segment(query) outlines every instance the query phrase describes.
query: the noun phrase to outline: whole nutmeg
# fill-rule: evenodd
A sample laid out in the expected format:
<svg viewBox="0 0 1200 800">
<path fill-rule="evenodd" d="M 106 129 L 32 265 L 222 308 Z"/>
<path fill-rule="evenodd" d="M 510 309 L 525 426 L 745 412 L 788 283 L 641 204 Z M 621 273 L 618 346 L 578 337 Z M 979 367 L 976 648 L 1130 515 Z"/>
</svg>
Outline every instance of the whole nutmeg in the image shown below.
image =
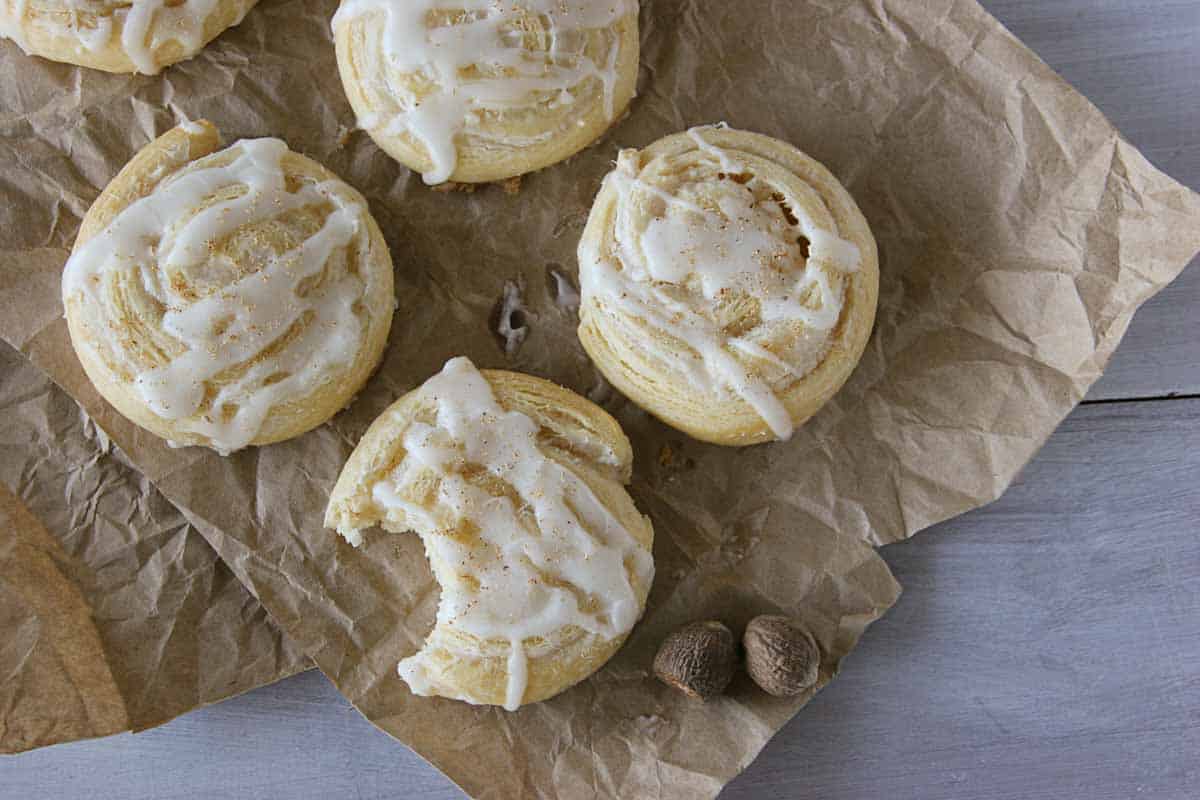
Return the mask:
<svg viewBox="0 0 1200 800">
<path fill-rule="evenodd" d="M 672 633 L 660 646 L 653 663 L 654 673 L 660 680 L 694 698 L 705 699 L 722 693 L 731 681 L 736 662 L 734 637 L 726 626 L 716 621 L 705 621 L 690 624 Z"/>
<path fill-rule="evenodd" d="M 781 697 L 796 696 L 817 683 L 821 653 L 811 634 L 798 622 L 785 616 L 763 615 L 753 619 L 746 628 L 743 638 L 747 670 L 754 681 L 769 694 Z"/>
</svg>

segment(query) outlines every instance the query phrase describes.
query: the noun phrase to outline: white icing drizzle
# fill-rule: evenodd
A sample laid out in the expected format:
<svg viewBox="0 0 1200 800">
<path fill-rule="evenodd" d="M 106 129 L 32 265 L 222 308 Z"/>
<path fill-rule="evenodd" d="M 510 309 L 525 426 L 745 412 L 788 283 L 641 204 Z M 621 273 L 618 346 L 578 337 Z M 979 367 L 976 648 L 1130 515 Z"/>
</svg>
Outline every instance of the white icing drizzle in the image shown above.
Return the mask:
<svg viewBox="0 0 1200 800">
<path fill-rule="evenodd" d="M 454 358 L 419 391 L 437 404 L 436 426 L 416 421 L 404 431 L 404 460 L 372 487 L 372 499 L 394 520 L 397 516 L 420 533 L 432 563 L 449 571 L 438 576 L 442 589 L 435 633 L 422 649 L 399 664 L 399 673 L 417 695 L 434 693 L 427 672 L 432 641 L 439 631 L 467 633 L 484 640 L 508 642 L 506 709 L 515 710 L 522 702 L 528 679 L 528 639 L 548 636 L 571 624 L 610 641 L 629 632 L 640 614 L 640 602 L 626 566 L 647 586 L 654 572 L 651 555 L 571 470 L 544 454 L 538 445 L 539 426 L 527 415 L 500 407 L 487 381 L 466 358 Z M 464 474 L 469 465 L 510 486 L 520 502 L 494 495 Z M 404 490 L 432 471 L 437 479 L 436 502 L 416 503 Z M 454 535 L 466 527 L 477 535 Z"/>
<path fill-rule="evenodd" d="M 839 274 L 857 271 L 861 258 L 858 247 L 819 225 L 804 211 L 803 204 L 783 194 L 793 220 L 778 205 L 759 202 L 753 191 L 760 177 L 753 174 L 745 184 L 730 182 L 716 197 L 716 208 L 711 210 L 680 194 L 686 186 L 673 193 L 640 178 L 637 152 L 625 151 L 604 184 L 618 195 L 610 255 L 590 242 L 580 246 L 581 287 L 585 303 L 591 296 L 609 310 L 643 321 L 688 346 L 698 358 L 681 361 L 648 338 L 640 343 L 663 362 L 683 370 L 693 384 L 706 393 L 730 389 L 749 403 L 780 440 L 787 440 L 795 427 L 773 384 L 803 378 L 817 363 L 800 364 L 776 354 L 755 337 L 774 326 L 798 323 L 823 337 L 822 348 L 827 351 L 829 334 L 839 321 L 844 301 L 844 286 L 832 284 L 825 268 Z M 760 321 L 755 330 L 730 337 L 712 317 L 710 312 L 724 297 L 747 295 L 758 300 Z M 744 175 L 748 168 L 732 153 L 705 139 L 703 126 L 687 132 L 699 150 L 728 175 Z M 638 193 L 660 201 L 666 210 L 639 224 Z M 747 367 L 746 357 L 775 367 L 782 380 L 769 381 Z M 807 260 L 799 245 L 800 236 L 809 242 Z M 772 192 L 784 190 L 772 184 Z"/>
<path fill-rule="evenodd" d="M 275 406 L 310 394 L 353 362 L 366 333 L 353 308 L 366 292 L 363 280 L 351 272 L 321 276 L 333 254 L 357 239 L 360 254 L 369 249 L 364 206 L 348 197 L 340 181 L 307 184 L 289 193 L 281 160 L 288 146 L 277 139 L 244 140 L 229 148 L 237 157 L 220 166 L 189 165 L 122 210 L 110 224 L 73 253 L 64 270 L 63 303 L 75 301 L 90 335 L 102 343 L 97 357 L 122 359 L 142 399 L 157 416 L 181 422 L 183 430 L 203 436 L 224 454 L 250 444 Z M 227 257 L 211 254 L 209 248 L 247 226 L 264 224 L 289 211 L 311 206 L 333 206 L 320 229 L 292 250 L 266 258 L 262 269 L 248 273 Z M 180 351 L 152 368 L 132 354 L 106 289 L 133 274 L 145 294 L 164 307 L 159 325 Z M 278 352 L 250 363 L 273 345 Z M 294 336 L 282 346 L 276 343 L 291 331 Z M 93 347 L 79 336 L 76 344 Z"/>
<path fill-rule="evenodd" d="M 184 116 L 176 125 L 191 136 L 198 136 L 203 134 L 206 130 L 205 126 Z"/>
<path fill-rule="evenodd" d="M 575 101 L 571 91 L 592 77 L 601 81 L 607 119 L 615 117 L 614 98 L 619 47 L 615 39 L 609 46 L 605 63 L 598 64 L 584 53 L 588 31 L 607 28 L 623 17 L 638 12 L 635 0 L 374 0 L 343 0 L 331 23 L 334 30 L 366 14 L 382 13 L 382 53 L 396 71 L 421 76 L 432 88 L 420 98 L 406 87 L 379 87 L 383 93 L 398 95 L 399 114 L 366 114 L 358 123 L 365 130 L 381 129 L 392 137 L 407 131 L 425 146 L 434 167 L 422 177 L 433 185 L 448 180 L 457 166 L 457 137 L 465 131 L 479 132 L 479 112 L 501 112 L 527 108 L 549 97 L 552 105 L 569 105 Z M 547 51 L 530 50 L 525 44 L 521 26 L 532 17 L 542 19 Z M 430 25 L 430 15 L 455 11 L 466 16 L 454 24 Z"/>
<path fill-rule="evenodd" d="M 185 0 L 176 4 L 163 0 L 131 0 L 127 4 L 98 3 L 93 0 L 57 0 L 53 7 L 30 7 L 29 0 L 6 0 L 7 10 L 0 9 L 0 35 L 11 39 L 28 54 L 32 49 L 22 26 L 27 15 L 35 15 L 32 22 L 48 34 L 60 39 L 76 39 L 80 50 L 96 52 L 108 46 L 119 32 L 121 46 L 139 73 L 154 74 L 160 70 L 153 53 L 168 41 L 178 42 L 186 53 L 195 54 L 204 44 L 204 23 L 216 9 L 219 0 Z"/>
<path fill-rule="evenodd" d="M 560 308 L 573 313 L 579 309 L 581 298 L 579 292 L 566 275 L 556 269 L 550 272 L 555 284 L 554 295 L 555 302 Z"/>
</svg>

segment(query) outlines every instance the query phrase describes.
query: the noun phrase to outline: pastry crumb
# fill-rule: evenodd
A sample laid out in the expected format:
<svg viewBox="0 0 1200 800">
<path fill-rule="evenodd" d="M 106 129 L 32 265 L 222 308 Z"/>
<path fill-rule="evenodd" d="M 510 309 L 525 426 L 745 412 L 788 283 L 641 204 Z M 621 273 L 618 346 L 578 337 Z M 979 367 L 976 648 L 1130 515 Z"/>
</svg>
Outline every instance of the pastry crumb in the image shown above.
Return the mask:
<svg viewBox="0 0 1200 800">
<path fill-rule="evenodd" d="M 658 461 L 661 467 L 670 467 L 674 465 L 676 460 L 675 453 L 670 444 L 663 444 L 658 455 Z"/>
<path fill-rule="evenodd" d="M 452 193 L 456 192 L 465 193 L 472 193 L 478 188 L 476 184 L 449 181 L 438 184 L 431 187 L 433 191 L 444 193 Z"/>
</svg>

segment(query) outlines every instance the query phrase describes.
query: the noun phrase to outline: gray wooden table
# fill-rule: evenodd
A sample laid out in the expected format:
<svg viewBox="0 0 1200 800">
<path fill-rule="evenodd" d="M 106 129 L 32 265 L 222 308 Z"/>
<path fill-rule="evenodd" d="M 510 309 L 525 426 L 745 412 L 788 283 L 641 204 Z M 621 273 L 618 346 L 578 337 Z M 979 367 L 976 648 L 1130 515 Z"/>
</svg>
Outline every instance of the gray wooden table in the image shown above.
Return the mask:
<svg viewBox="0 0 1200 800">
<path fill-rule="evenodd" d="M 1200 269 L 1196 265 L 1138 315 L 1107 376 L 1062 427 L 1012 490 L 998 503 L 883 551 L 906 591 L 896 608 L 871 630 L 836 681 L 772 741 L 760 759 L 725 792 L 725 798 L 1053 798 L 1193 800 L 1200 795 Z M 318 673 L 310 672 L 184 717 L 154 731 L 56 747 L 0 761 L 0 798 L 18 798 L 432 798 L 461 797 L 449 781 L 364 721 Z M 1153 162 L 1194 188 L 1200 188 L 1200 0 L 985 0 L 983 4 L 1102 108 Z"/>
</svg>

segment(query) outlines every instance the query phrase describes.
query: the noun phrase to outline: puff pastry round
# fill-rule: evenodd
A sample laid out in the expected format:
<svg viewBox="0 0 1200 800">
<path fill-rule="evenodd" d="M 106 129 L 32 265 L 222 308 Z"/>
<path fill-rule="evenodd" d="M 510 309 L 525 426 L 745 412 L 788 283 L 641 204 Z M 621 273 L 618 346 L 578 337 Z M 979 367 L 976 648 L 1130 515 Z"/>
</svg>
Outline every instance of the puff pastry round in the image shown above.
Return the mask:
<svg viewBox="0 0 1200 800">
<path fill-rule="evenodd" d="M 345 465 L 330 499 L 324 523 L 358 546 L 362 530 L 376 524 L 391 532 L 415 531 L 421 536 L 441 593 L 436 624 L 422 648 L 399 664 L 399 672 L 414 693 L 514 708 L 551 697 L 592 674 L 616 652 L 643 610 L 653 575 L 652 529 L 623 488 L 631 473 L 631 446 L 616 422 L 593 403 L 545 380 L 511 372 L 477 370 L 466 358 L 455 358 L 425 384 L 397 401 L 374 422 Z"/>
<path fill-rule="evenodd" d="M 0 0 L 0 35 L 11 39 L 27 53 L 56 61 L 118 73 L 156 74 L 165 67 L 193 56 L 224 30 L 239 23 L 258 0 Z"/>
<path fill-rule="evenodd" d="M 875 241 L 855 201 L 828 170 L 789 144 L 761 135 L 710 125 L 668 137 L 641 151 L 624 150 L 599 191 L 579 246 L 582 344 L 605 377 L 629 398 L 671 426 L 702 440 L 726 446 L 786 439 L 836 393 L 859 362 L 873 326 L 878 294 L 878 259 Z"/>
<path fill-rule="evenodd" d="M 63 277 L 63 302 L 74 348 L 95 388 L 125 417 L 175 445 L 204 445 L 223 452 L 292 438 L 326 421 L 349 402 L 377 365 L 385 345 L 394 308 L 392 265 L 388 250 L 363 198 L 334 174 L 275 139 L 242 140 L 220 151 L 217 129 L 205 122 L 180 125 L 149 144 L 115 177 L 87 212 Z"/>
<path fill-rule="evenodd" d="M 597 139 L 623 111 L 635 92 L 639 52 L 636 0 L 343 0 L 332 21 L 340 78 L 360 124 L 386 153 L 423 175 L 426 183 L 496 181 L 530 172 L 567 158 Z"/>
</svg>

